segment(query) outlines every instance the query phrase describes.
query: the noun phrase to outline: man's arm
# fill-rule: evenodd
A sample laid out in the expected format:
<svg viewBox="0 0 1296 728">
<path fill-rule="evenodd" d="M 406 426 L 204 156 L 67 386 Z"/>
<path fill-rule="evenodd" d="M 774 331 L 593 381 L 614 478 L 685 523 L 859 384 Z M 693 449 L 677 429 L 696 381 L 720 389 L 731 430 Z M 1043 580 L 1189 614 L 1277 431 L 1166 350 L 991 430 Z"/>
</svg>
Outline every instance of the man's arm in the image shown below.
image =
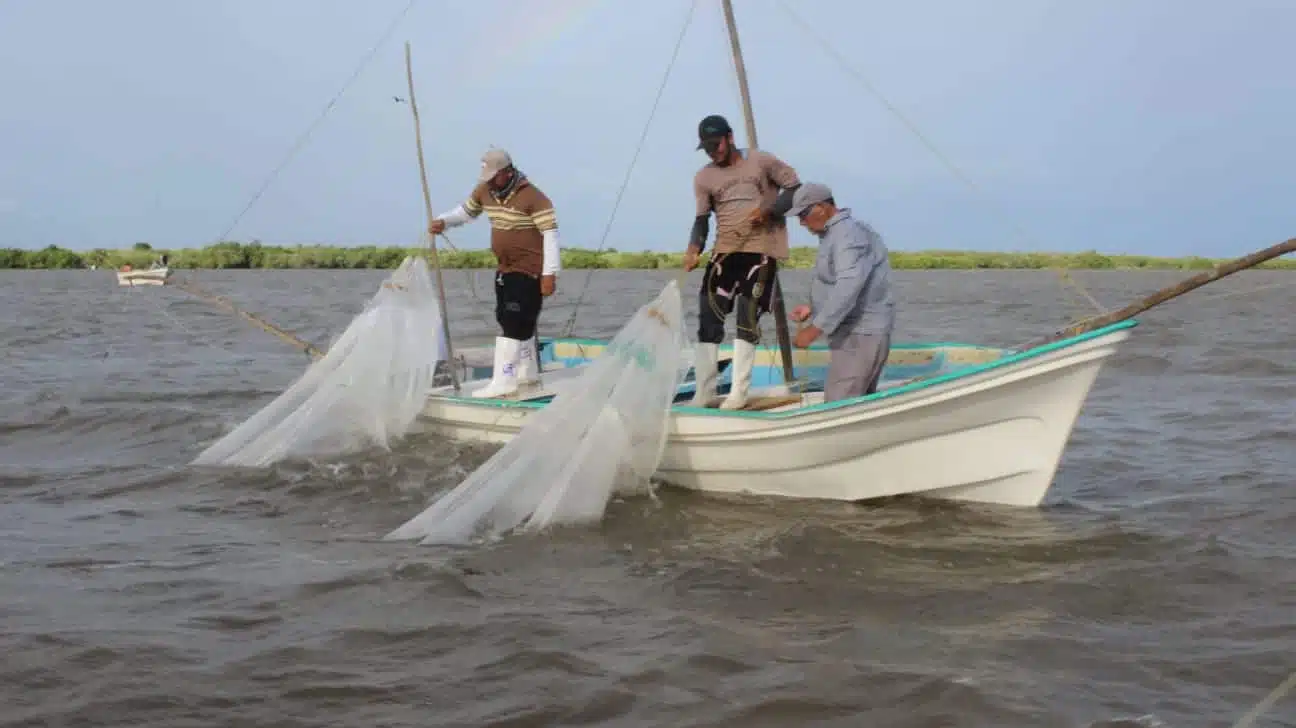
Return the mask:
<svg viewBox="0 0 1296 728">
<path fill-rule="evenodd" d="M 872 255 L 871 242 L 862 230 L 851 230 L 849 234 L 836 242 L 832 254 L 837 280 L 812 318 L 811 323 L 827 335 L 831 335 L 855 306 L 871 276 L 875 263 Z"/>
<path fill-rule="evenodd" d="M 709 231 L 709 220 L 713 207 L 713 201 L 709 192 L 695 176 L 694 184 L 695 206 L 695 215 L 689 239 L 688 247 L 695 250 L 700 255 L 705 249 Z"/>
<path fill-rule="evenodd" d="M 780 192 L 772 204 L 765 211 L 768 216 L 784 217 L 791 208 L 794 193 L 801 183 L 795 169 L 774 155 L 767 152 L 761 152 L 761 159 L 762 168 L 769 180 L 779 188 Z"/>
<path fill-rule="evenodd" d="M 536 188 L 532 187 L 536 194 L 535 202 L 530 207 L 529 215 L 533 223 L 542 234 L 543 246 L 542 276 L 548 276 L 555 275 L 561 270 L 560 251 L 556 213 L 551 201 L 541 192 Z"/>
<path fill-rule="evenodd" d="M 437 215 L 434 219 L 443 221 L 446 228 L 458 227 L 474 220 L 482 213 L 483 208 L 477 197 L 478 190 L 474 189 L 465 202 L 448 212 Z"/>
<path fill-rule="evenodd" d="M 556 275 L 561 269 L 559 236 L 555 211 L 551 207 L 531 216 L 533 220 L 543 235 L 543 252 L 542 275 Z"/>
<path fill-rule="evenodd" d="M 688 246 L 696 250 L 699 254 L 705 249 L 707 240 L 709 235 L 709 214 L 695 216 L 691 231 Z"/>
<path fill-rule="evenodd" d="M 561 271 L 561 261 L 560 248 L 557 228 L 543 232 L 543 238 L 544 248 L 543 252 L 542 275 L 555 275 Z"/>
<path fill-rule="evenodd" d="M 458 227 L 473 220 L 474 216 L 470 215 L 467 210 L 465 205 L 461 204 L 452 210 L 440 214 L 434 217 L 435 220 L 439 220 L 445 223 L 445 228 L 451 228 Z"/>
</svg>

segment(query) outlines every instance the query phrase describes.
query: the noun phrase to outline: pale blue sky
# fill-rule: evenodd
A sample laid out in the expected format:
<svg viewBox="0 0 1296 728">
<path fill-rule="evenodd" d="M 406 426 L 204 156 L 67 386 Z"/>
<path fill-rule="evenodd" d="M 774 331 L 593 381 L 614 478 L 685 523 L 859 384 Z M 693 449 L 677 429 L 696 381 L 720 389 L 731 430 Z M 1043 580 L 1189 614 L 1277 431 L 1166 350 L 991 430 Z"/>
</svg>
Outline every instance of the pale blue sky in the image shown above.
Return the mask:
<svg viewBox="0 0 1296 728">
<path fill-rule="evenodd" d="M 735 0 L 762 147 L 792 163 L 804 178 L 825 182 L 896 249 L 1034 249 L 1232 256 L 1296 235 L 1296 80 L 1289 48 L 1296 31 L 1296 3 L 1291 0 Z M 125 247 L 138 240 L 175 248 L 209 244 L 227 228 L 408 0 L 0 0 L 0 247 Z M 403 42 L 411 41 L 434 207 L 444 211 L 469 192 L 485 146 L 502 145 L 557 204 L 564 245 L 596 248 L 691 0 L 417 0 L 390 38 L 230 237 L 272 243 L 413 244 L 424 224 L 409 108 L 391 99 L 406 96 Z M 719 0 L 701 0 L 607 244 L 622 250 L 683 248 L 692 216 L 691 177 L 705 158 L 695 149 L 697 120 L 709 113 L 726 114 L 745 139 Z M 807 21 L 983 191 L 978 195 L 944 167 L 907 128 L 794 22 L 781 2 Z M 456 236 L 462 247 L 484 247 L 488 229 L 483 221 Z"/>
</svg>

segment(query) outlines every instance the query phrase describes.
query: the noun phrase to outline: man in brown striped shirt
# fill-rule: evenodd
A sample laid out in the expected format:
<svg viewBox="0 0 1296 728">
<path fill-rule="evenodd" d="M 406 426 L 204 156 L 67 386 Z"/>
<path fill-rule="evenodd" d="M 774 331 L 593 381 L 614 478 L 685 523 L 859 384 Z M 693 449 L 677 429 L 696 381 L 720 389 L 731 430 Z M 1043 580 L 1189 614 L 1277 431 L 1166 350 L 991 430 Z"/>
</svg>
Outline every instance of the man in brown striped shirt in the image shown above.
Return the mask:
<svg viewBox="0 0 1296 728">
<path fill-rule="evenodd" d="M 482 170 L 478 183 L 464 202 L 453 210 L 435 217 L 428 228 L 433 235 L 476 219 L 484 212 L 491 225 L 491 249 L 497 259 L 495 286 L 496 318 L 502 333 L 495 341 L 493 378 L 488 385 L 472 392 L 472 397 L 485 398 L 510 397 L 517 393 L 520 387 L 536 387 L 540 384 L 535 334 L 543 298 L 553 294 L 560 265 L 556 214 L 549 198 L 514 166 L 509 153 L 492 147 L 482 158 Z"/>
</svg>

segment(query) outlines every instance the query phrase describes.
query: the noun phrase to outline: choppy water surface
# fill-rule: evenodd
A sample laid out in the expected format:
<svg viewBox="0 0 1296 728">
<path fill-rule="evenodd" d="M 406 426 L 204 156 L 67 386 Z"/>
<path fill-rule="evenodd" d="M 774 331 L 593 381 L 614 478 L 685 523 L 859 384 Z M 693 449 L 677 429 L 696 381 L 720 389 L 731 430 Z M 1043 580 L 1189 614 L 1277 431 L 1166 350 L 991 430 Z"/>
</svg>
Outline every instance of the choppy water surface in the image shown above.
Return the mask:
<svg viewBox="0 0 1296 728">
<path fill-rule="evenodd" d="M 284 343 L 175 289 L 119 289 L 105 272 L 6 272 L 0 276 L 0 498 L 0 725 L 7 726 L 999 726 L 1229 726 L 1296 667 L 1296 277 L 1274 271 L 1236 275 L 1147 315 L 1124 350 L 1101 375 L 1072 439 L 1046 508 L 1034 511 L 897 502 L 875 506 L 722 499 L 675 492 L 615 503 L 602 527 L 457 551 L 377 541 L 484 460 L 492 449 L 426 438 L 337 462 L 290 463 L 260 474 L 199 472 L 186 465 L 203 447 L 282 391 L 308 362 Z M 901 272 L 899 338 L 1017 344 L 1088 311 L 1051 272 Z M 322 345 L 346 325 L 383 272 L 198 272 L 194 279 Z M 595 272 L 577 320 L 579 334 L 609 336 L 672 275 L 664 272 Z M 466 345 L 492 336 L 489 277 L 452 271 L 454 335 Z M 1113 307 L 1181 277 L 1176 273 L 1075 273 L 1104 305 Z M 586 272 L 566 273 L 541 333 L 561 334 Z M 1269 710 L 1257 726 L 1296 726 L 1296 695 Z M 793 304 L 807 291 L 803 271 L 785 282 Z"/>
</svg>

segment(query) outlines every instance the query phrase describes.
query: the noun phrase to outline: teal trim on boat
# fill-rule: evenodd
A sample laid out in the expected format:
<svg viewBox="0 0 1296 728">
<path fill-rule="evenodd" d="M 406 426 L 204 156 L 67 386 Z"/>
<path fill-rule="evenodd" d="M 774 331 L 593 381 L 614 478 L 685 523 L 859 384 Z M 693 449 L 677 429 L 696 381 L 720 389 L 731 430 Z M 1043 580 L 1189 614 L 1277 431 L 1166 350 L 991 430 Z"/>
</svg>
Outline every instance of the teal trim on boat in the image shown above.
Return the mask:
<svg viewBox="0 0 1296 728">
<path fill-rule="evenodd" d="M 787 411 L 759 411 L 725 410 L 678 405 L 673 406 L 671 410 L 692 415 L 768 419 L 781 419 L 857 405 L 899 396 L 1031 359 L 1121 330 L 1135 328 L 1138 324 L 1137 319 L 1127 319 L 1087 333 L 1063 339 L 1019 352 L 1012 352 L 985 363 L 967 365 L 917 381 L 885 389 L 859 397 L 811 405 Z M 477 399 L 465 396 L 437 395 L 438 399 L 477 406 L 510 409 L 541 409 L 549 400 L 520 401 Z M 924 343 L 894 345 L 893 351 L 941 349 L 967 349 L 994 350 L 994 347 L 963 343 Z M 544 349 L 557 342 L 602 349 L 608 342 L 591 339 L 563 339 L 540 341 Z M 827 345 L 820 344 L 809 347 L 806 351 L 827 351 Z M 543 359 L 557 360 L 551 353 Z"/>
</svg>

